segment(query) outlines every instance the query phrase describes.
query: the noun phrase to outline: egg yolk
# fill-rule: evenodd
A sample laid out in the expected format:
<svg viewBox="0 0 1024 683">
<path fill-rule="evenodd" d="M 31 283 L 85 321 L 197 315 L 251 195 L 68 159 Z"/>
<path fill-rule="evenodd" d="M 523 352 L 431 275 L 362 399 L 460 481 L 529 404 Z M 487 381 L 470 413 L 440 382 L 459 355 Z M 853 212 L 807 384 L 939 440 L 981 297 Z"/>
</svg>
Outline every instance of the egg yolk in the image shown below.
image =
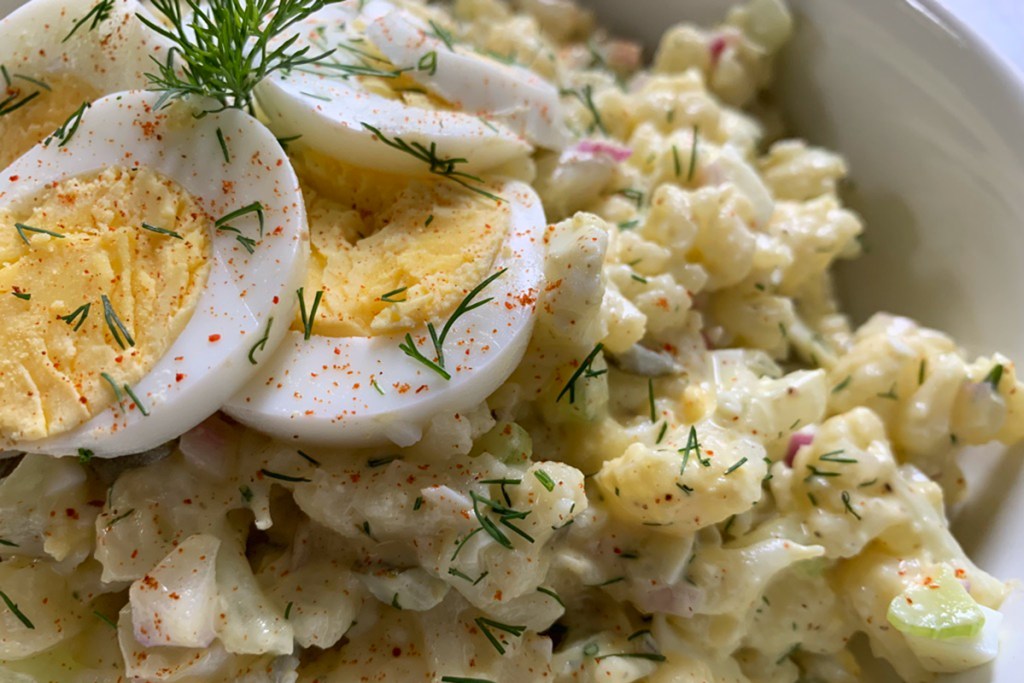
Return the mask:
<svg viewBox="0 0 1024 683">
<path fill-rule="evenodd" d="M 324 291 L 312 331 L 321 336 L 371 336 L 403 332 L 427 323 L 445 320 L 465 296 L 488 275 L 511 223 L 508 202 L 498 203 L 448 182 L 394 175 L 347 166 L 311 151 L 295 155 L 294 162 L 302 184 L 310 231 L 312 257 L 303 292 L 308 311 L 316 291 Z M 292 329 L 303 330 L 301 319 L 297 319 Z"/>
<path fill-rule="evenodd" d="M 73 75 L 58 74 L 27 77 L 8 70 L 5 83 L 0 82 L 0 86 L 6 85 L 3 99 L 6 103 L 0 109 L 8 111 L 0 117 L 0 138 L 5 142 L 0 148 L 0 168 L 6 167 L 66 122 L 71 115 L 85 102 L 91 102 L 102 94 L 91 85 Z"/>
<path fill-rule="evenodd" d="M 0 387 L 0 437 L 16 442 L 41 438 L 74 428 L 116 401 L 115 384 L 121 397 L 120 410 L 145 410 L 147 397 L 128 390 L 152 368 L 186 326 L 209 272 L 211 222 L 193 197 L 174 182 L 148 169 L 109 168 L 101 172 L 58 182 L 30 200 L 0 210 Z"/>
</svg>

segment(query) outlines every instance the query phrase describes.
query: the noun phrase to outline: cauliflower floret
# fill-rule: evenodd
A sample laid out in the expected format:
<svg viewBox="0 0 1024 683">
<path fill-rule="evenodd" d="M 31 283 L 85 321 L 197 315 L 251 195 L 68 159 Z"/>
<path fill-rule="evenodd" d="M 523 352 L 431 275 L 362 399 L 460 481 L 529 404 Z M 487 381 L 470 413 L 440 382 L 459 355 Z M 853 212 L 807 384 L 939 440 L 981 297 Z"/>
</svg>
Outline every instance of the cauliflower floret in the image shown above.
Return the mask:
<svg viewBox="0 0 1024 683">
<path fill-rule="evenodd" d="M 72 458 L 56 458 L 40 455 L 25 455 L 13 472 L 0 481 L 0 538 L 6 542 L 0 545 L 0 558 L 22 556 L 36 558 L 49 557 L 71 569 L 83 561 L 92 551 L 94 540 L 94 522 L 99 511 L 91 502 L 102 497 L 102 489 L 91 481 L 84 467 Z"/>
<path fill-rule="evenodd" d="M 792 19 L 787 9 L 777 0 L 755 0 L 746 6 L 735 10 L 729 15 L 728 24 L 711 31 L 706 31 L 684 24 L 670 28 L 662 37 L 654 61 L 654 71 L 665 73 L 679 72 L 689 68 L 698 68 L 704 74 L 710 89 L 729 105 L 741 107 L 749 103 L 759 91 L 769 85 L 772 72 L 771 57 L 788 39 L 792 29 Z"/>
<path fill-rule="evenodd" d="M 67 579 L 56 571 L 52 563 L 17 558 L 0 562 L 0 589 L 13 608 L 0 601 L 0 660 L 20 660 L 45 651 L 82 631 L 93 617 L 85 603 L 75 597 Z"/>
<path fill-rule="evenodd" d="M 689 430 L 677 430 L 665 439 L 665 446 L 652 448 L 635 442 L 620 456 L 604 463 L 595 480 L 612 514 L 637 524 L 657 525 L 666 534 L 685 535 L 746 510 L 763 496 L 761 484 L 766 472 L 764 448 L 758 443 L 706 421 Z"/>
<path fill-rule="evenodd" d="M 759 162 L 758 166 L 764 180 L 776 198 L 780 200 L 807 201 L 825 194 L 835 195 L 837 182 L 847 175 L 846 163 L 841 156 L 818 147 L 810 147 L 802 140 L 785 140 L 773 144 L 766 155 Z"/>
<path fill-rule="evenodd" d="M 716 417 L 723 423 L 746 432 L 748 436 L 764 443 L 772 460 L 780 459 L 784 454 L 791 434 L 804 427 L 816 424 L 824 418 L 827 401 L 828 384 L 824 371 L 796 371 L 782 376 L 772 363 L 756 352 L 732 349 L 712 352 L 711 356 L 717 394 Z M 765 376 L 765 370 L 772 374 Z"/>
<path fill-rule="evenodd" d="M 830 370 L 830 412 L 842 412 L 864 404 L 882 417 L 898 454 L 936 476 L 952 465 L 949 459 L 951 447 L 959 443 L 976 444 L 996 439 L 1011 445 L 1024 437 L 1020 416 L 1024 410 L 1021 387 L 1011 362 L 999 355 L 991 359 L 982 357 L 969 365 L 953 341 L 944 334 L 921 327 L 909 319 L 878 314 L 857 330 L 851 347 Z"/>
<path fill-rule="evenodd" d="M 791 468 L 774 467 L 770 485 L 781 514 L 798 514 L 809 535 L 826 548 L 829 557 L 850 557 L 861 551 L 865 545 L 891 527 L 907 522 L 907 511 L 901 501 L 891 494 L 893 481 L 898 477 L 897 466 L 887 442 L 882 422 L 870 411 L 859 407 L 846 414 L 831 418 L 818 428 L 811 443 L 800 447 L 793 458 Z"/>
<path fill-rule="evenodd" d="M 601 324 L 600 307 L 605 288 L 602 270 L 608 245 L 608 232 L 605 222 L 592 214 L 578 214 L 551 227 L 546 237 L 548 250 L 545 266 L 546 291 L 540 303 L 535 335 L 542 332 L 562 343 L 577 346 L 593 345 L 607 333 Z"/>
</svg>

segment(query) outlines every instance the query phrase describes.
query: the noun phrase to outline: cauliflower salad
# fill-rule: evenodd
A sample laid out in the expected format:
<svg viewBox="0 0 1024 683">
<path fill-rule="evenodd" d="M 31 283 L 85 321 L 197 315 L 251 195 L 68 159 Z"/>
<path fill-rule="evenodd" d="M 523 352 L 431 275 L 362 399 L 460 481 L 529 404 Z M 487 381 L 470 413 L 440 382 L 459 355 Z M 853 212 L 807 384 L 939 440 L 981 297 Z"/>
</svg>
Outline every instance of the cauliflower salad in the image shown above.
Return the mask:
<svg viewBox="0 0 1024 683">
<path fill-rule="evenodd" d="M 979 666 L 997 657 L 1006 584 L 973 563 L 950 532 L 945 508 L 965 495 L 957 458 L 964 446 L 1024 439 L 1024 397 L 1012 361 L 998 354 L 971 357 L 944 333 L 883 312 L 856 328 L 838 307 L 830 267 L 859 255 L 864 224 L 842 201 L 843 157 L 787 136 L 770 92 L 774 59 L 797 26 L 781 0 L 749 0 L 715 27 L 669 26 L 651 55 L 603 28 L 573 0 L 36 0 L 6 4 L 0 27 L 2 163 L 0 220 L 0 680 L 4 683 L 345 683 L 357 681 L 447 683 L 594 682 L 857 683 L 872 655 L 909 683 Z"/>
</svg>

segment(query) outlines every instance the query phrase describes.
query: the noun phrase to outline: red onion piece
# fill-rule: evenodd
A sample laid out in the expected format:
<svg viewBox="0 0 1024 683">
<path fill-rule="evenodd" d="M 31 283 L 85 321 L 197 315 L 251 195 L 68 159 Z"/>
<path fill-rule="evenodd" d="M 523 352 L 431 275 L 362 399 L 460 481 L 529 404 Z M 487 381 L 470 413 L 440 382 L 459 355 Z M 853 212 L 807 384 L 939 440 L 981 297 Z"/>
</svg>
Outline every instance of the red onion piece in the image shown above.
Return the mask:
<svg viewBox="0 0 1024 683">
<path fill-rule="evenodd" d="M 786 465 L 792 467 L 794 459 L 797 453 L 802 446 L 811 444 L 814 439 L 814 434 L 806 432 L 799 432 L 792 434 L 787 449 L 785 460 Z"/>
<path fill-rule="evenodd" d="M 632 155 L 632 150 L 625 146 L 605 141 L 588 139 L 580 141 L 568 151 L 583 154 L 606 157 L 620 163 L 625 161 Z"/>
</svg>

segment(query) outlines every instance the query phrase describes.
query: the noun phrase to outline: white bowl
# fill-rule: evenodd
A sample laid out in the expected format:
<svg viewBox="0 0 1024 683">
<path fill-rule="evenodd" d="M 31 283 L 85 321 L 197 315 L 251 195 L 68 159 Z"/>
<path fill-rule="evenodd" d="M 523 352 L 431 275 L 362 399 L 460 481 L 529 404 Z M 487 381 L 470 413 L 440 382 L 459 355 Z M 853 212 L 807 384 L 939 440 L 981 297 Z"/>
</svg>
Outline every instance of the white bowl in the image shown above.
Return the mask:
<svg viewBox="0 0 1024 683">
<path fill-rule="evenodd" d="M 867 221 L 867 255 L 838 269 L 841 298 L 857 322 L 880 310 L 903 314 L 948 332 L 975 354 L 999 351 L 1024 362 L 1024 323 L 1014 295 L 1024 290 L 1024 128 L 1024 82 L 981 41 L 934 0 L 788 0 L 798 20 L 796 35 L 780 63 L 778 93 L 793 134 L 844 154 L 850 165 L 853 185 L 844 197 Z M 954 514 L 954 528 L 962 544 L 979 565 L 1003 579 L 1024 578 L 1024 449 L 1016 448 L 1003 458 L 1003 449 L 986 448 L 963 454 L 972 495 Z M 665 28 L 684 19 L 712 26 L 739 0 L 588 0 L 604 27 L 654 46 Z M 993 665 L 944 680 L 950 683 L 1019 683 L 1024 677 L 1024 603 L 1018 590 L 1008 601 L 1000 656 Z"/>
</svg>

